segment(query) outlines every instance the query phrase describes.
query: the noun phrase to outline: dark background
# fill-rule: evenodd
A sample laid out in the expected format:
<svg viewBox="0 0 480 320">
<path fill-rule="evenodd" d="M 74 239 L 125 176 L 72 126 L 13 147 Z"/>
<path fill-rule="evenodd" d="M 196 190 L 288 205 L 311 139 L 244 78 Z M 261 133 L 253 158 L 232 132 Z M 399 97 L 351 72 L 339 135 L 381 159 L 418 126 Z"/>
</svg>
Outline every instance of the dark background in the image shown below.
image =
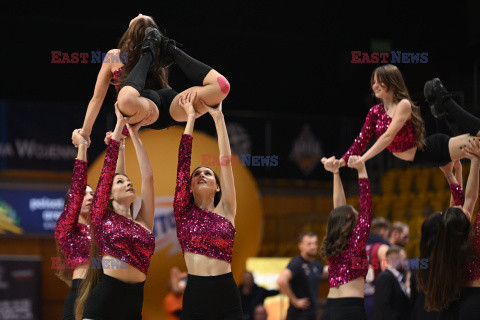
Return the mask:
<svg viewBox="0 0 480 320">
<path fill-rule="evenodd" d="M 404 76 L 412 98 L 423 106 L 423 84 L 436 75 L 441 78 L 449 90 L 454 91 L 470 112 L 478 113 L 473 94 L 474 62 L 479 58 L 480 6 L 475 0 L 456 1 L 450 8 L 435 2 L 404 1 L 400 2 L 375 1 L 352 4 L 347 2 L 301 1 L 277 2 L 243 1 L 137 1 L 132 2 L 104 1 L 8 1 L 2 4 L 0 15 L 2 40 L 1 59 L 4 65 L 0 85 L 0 100 L 56 105 L 50 110 L 42 107 L 44 117 L 34 119 L 43 121 L 42 125 L 49 128 L 66 126 L 69 131 L 82 125 L 85 111 L 93 91 L 100 64 L 52 64 L 51 51 L 74 52 L 107 51 L 115 47 L 131 19 L 139 13 L 152 16 L 160 27 L 171 37 L 182 43 L 184 51 L 217 69 L 230 81 L 232 89 L 224 105 L 225 114 L 262 126 L 265 120 L 270 120 L 278 133 L 272 145 L 289 144 L 299 133 L 290 129 L 306 122 L 314 126 L 314 131 L 321 136 L 324 154 L 340 156 L 358 133 L 369 107 L 373 105 L 370 93 L 370 74 L 378 64 L 351 64 L 351 51 L 374 52 L 378 41 L 388 42 L 391 50 L 406 52 L 428 52 L 428 63 L 397 64 Z M 101 139 L 114 118 L 112 107 L 103 107 L 91 138 Z M 170 85 L 179 92 L 191 86 L 175 65 L 170 72 Z M 64 121 L 63 113 L 54 111 L 63 104 L 74 116 Z M 103 104 L 111 106 L 115 98 L 112 86 Z M 214 128 L 203 118 L 198 126 L 208 132 Z M 431 126 L 431 117 L 425 108 L 424 116 L 429 131 Z M 28 113 L 22 115 L 27 122 L 32 121 Z M 287 177 L 302 177 L 299 171 Z M 36 135 L 26 130 L 23 135 Z M 102 150 L 100 146 L 93 156 Z"/>
</svg>

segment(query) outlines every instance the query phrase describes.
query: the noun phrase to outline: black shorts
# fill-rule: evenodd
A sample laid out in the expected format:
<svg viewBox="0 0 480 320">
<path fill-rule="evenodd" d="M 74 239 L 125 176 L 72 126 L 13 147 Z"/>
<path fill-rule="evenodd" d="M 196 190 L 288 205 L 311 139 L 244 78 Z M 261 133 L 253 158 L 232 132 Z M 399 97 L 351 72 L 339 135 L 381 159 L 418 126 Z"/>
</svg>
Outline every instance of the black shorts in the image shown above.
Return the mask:
<svg viewBox="0 0 480 320">
<path fill-rule="evenodd" d="M 124 282 L 108 275 L 102 274 L 101 280 L 90 293 L 86 303 L 82 318 L 86 318 L 96 320 L 142 320 L 142 311 L 144 291 L 144 282 L 136 283 L 132 284 Z"/>
<path fill-rule="evenodd" d="M 454 302 L 450 305 L 448 309 L 441 312 L 439 318 L 441 320 L 455 320 L 459 319 L 464 320 L 476 320 L 480 319 L 480 287 L 463 287 L 462 290 L 460 299 Z"/>
<path fill-rule="evenodd" d="M 188 275 L 186 287 L 183 298 L 183 308 L 181 316 L 181 320 L 199 319 L 200 320 L 243 320 L 243 314 L 240 293 L 231 272 L 217 276 L 202 276 Z"/>
<path fill-rule="evenodd" d="M 451 137 L 445 134 L 437 133 L 429 136 L 425 139 L 426 143 L 424 150 L 417 149 L 413 162 L 413 164 L 417 164 L 428 167 L 438 167 L 443 166 L 447 164 L 452 161 L 450 156 L 449 147 L 449 141 Z"/>
<path fill-rule="evenodd" d="M 326 305 L 319 320 L 367 320 L 365 311 L 364 306 L 364 298 L 349 297 L 347 298 L 327 299 Z"/>
<path fill-rule="evenodd" d="M 80 286 L 82 282 L 82 279 L 73 279 L 71 289 L 67 296 L 65 300 L 63 311 L 62 320 L 75 320 L 74 311 L 74 305 L 77 298 Z"/>
<path fill-rule="evenodd" d="M 155 91 L 150 89 L 146 89 L 142 91 L 141 96 L 150 99 L 157 107 L 159 111 L 159 116 L 156 122 L 144 127 L 156 130 L 160 130 L 172 126 L 179 124 L 179 122 L 175 121 L 171 116 L 169 111 L 171 103 L 175 97 L 178 93 L 175 90 L 166 88 Z"/>
</svg>

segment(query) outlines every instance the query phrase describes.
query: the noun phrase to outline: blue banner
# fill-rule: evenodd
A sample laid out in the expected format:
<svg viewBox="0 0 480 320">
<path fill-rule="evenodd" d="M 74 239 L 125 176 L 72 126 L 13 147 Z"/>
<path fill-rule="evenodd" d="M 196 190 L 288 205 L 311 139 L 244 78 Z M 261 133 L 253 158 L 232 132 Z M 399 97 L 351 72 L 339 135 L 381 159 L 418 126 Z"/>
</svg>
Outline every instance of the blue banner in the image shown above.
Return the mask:
<svg viewBox="0 0 480 320">
<path fill-rule="evenodd" d="M 0 235 L 53 235 L 56 222 L 63 209 L 66 191 L 56 191 L 13 189 L 4 189 L 0 188 Z"/>
</svg>

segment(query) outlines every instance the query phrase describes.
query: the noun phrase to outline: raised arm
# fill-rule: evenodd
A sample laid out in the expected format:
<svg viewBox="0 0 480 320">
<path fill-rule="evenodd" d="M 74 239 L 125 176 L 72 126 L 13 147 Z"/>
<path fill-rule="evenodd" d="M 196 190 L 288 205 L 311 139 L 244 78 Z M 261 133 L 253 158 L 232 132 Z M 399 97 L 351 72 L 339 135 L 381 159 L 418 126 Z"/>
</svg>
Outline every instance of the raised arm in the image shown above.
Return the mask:
<svg viewBox="0 0 480 320">
<path fill-rule="evenodd" d="M 467 183 L 465 194 L 465 203 L 463 207 L 465 213 L 470 221 L 472 216 L 473 211 L 478 198 L 479 184 L 479 178 L 480 156 L 480 142 L 472 142 L 469 146 L 465 147 L 465 156 L 469 158 L 471 162 L 470 166 L 470 170 L 468 178 Z"/>
<path fill-rule="evenodd" d="M 412 112 L 412 108 L 410 102 L 405 99 L 398 103 L 396 112 L 388 128 L 379 138 L 375 143 L 362 157 L 362 161 L 365 162 L 374 157 L 384 150 L 393 140 L 397 134 L 411 116 Z"/>
<path fill-rule="evenodd" d="M 355 246 L 360 250 L 365 250 L 366 244 L 370 231 L 372 208 L 372 196 L 370 187 L 370 183 L 364 163 L 359 156 L 353 156 L 349 158 L 348 166 L 357 170 L 358 171 L 359 185 L 359 195 L 360 209 L 357 223 L 353 230 L 352 235 L 353 239 L 359 239 L 355 242 Z"/>
<path fill-rule="evenodd" d="M 125 153 L 125 143 L 126 135 L 125 137 L 123 130 L 122 132 L 122 138 L 120 142 L 119 153 L 115 173 L 124 174 L 126 174 Z M 108 146 L 110 142 L 112 134 L 112 131 L 108 131 L 110 132 L 107 132 L 104 140 L 106 145 Z"/>
<path fill-rule="evenodd" d="M 184 109 L 187 115 L 187 122 L 184 133 L 182 136 L 179 148 L 177 171 L 177 178 L 174 201 L 173 205 L 175 218 L 181 216 L 185 211 L 190 201 L 190 171 L 191 159 L 192 143 L 193 137 L 192 137 L 196 114 L 195 110 L 191 102 L 194 97 L 189 94 L 184 94 L 179 97 L 180 106 Z"/>
<path fill-rule="evenodd" d="M 221 173 L 220 178 L 222 191 L 222 195 L 220 203 L 222 206 L 227 216 L 234 218 L 236 214 L 236 194 L 233 171 L 232 168 L 232 161 L 231 150 L 227 131 L 223 113 L 222 110 L 222 104 L 221 102 L 217 108 L 208 107 L 208 111 L 214 120 L 218 138 L 219 151 L 220 157 L 220 169 Z"/>
<path fill-rule="evenodd" d="M 142 178 L 141 202 L 141 206 L 136 220 L 141 221 L 146 225 L 148 229 L 152 230 L 154 221 L 155 198 L 153 172 L 151 164 L 146 151 L 139 136 L 138 131 L 140 127 L 152 121 L 152 111 L 144 120 L 133 127 L 127 124 L 133 144 L 134 144 Z"/>
<path fill-rule="evenodd" d="M 87 141 L 90 145 L 90 135 L 95 121 L 102 105 L 112 77 L 111 67 L 110 63 L 104 61 L 98 74 L 94 90 L 93 96 L 88 105 L 82 129 L 81 134 Z M 107 53 L 113 54 L 118 50 L 116 49 L 112 49 Z"/>
<path fill-rule="evenodd" d="M 334 208 L 341 206 L 346 205 L 346 199 L 344 190 L 342 182 L 339 171 L 340 167 L 339 162 L 333 157 L 327 158 L 322 158 L 321 161 L 324 166 L 325 170 L 333 173 L 333 202 Z"/>
<path fill-rule="evenodd" d="M 456 167 L 453 161 L 446 165 L 438 168 L 443 172 L 451 190 L 450 206 L 464 206 L 465 197 L 463 192 L 462 185 L 458 181 L 459 176 L 461 177 L 461 163 L 459 169 L 457 164 Z M 455 166 L 455 174 L 453 174 L 453 170 L 454 166 Z"/>
<path fill-rule="evenodd" d="M 87 143 L 83 137 L 79 133 L 79 128 L 73 132 L 72 138 L 72 142 L 78 146 L 77 158 L 76 158 L 72 176 L 72 182 L 64 210 L 58 218 L 55 229 L 55 237 L 57 240 L 66 235 L 75 228 L 77 225 L 87 184 L 87 157 L 86 152 L 87 148 Z"/>
<path fill-rule="evenodd" d="M 358 136 L 353 143 L 346 153 L 341 157 L 340 162 L 341 166 L 345 166 L 348 162 L 349 157 L 353 155 L 361 155 L 365 151 L 368 144 L 374 134 L 375 130 L 376 116 L 375 111 L 376 105 L 370 109 L 368 113 L 364 124 Z"/>
<path fill-rule="evenodd" d="M 110 196 L 113 178 L 115 174 L 116 164 L 118 157 L 118 153 L 122 134 L 121 133 L 126 121 L 117 108 L 114 109 L 117 117 L 117 123 L 110 142 L 107 148 L 104 164 L 92 203 L 90 213 L 90 220 L 94 225 L 98 225 L 99 220 L 107 208 L 108 200 Z"/>
</svg>

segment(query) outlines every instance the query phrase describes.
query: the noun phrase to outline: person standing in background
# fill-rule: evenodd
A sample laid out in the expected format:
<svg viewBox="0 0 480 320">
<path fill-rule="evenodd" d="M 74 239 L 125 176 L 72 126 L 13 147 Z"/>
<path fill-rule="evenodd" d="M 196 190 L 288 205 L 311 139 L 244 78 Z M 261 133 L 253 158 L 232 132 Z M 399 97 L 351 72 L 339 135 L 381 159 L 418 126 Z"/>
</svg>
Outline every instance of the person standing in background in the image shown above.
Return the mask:
<svg viewBox="0 0 480 320">
<path fill-rule="evenodd" d="M 299 246 L 300 254 L 293 258 L 287 266 L 281 273 L 277 281 L 281 292 L 288 296 L 290 304 L 287 315 L 287 320 L 301 319 L 304 320 L 313 320 L 317 318 L 317 304 L 320 280 L 328 278 L 328 267 L 323 265 L 320 261 L 315 260 L 315 257 L 318 253 L 318 236 L 310 231 L 299 235 Z"/>
</svg>

